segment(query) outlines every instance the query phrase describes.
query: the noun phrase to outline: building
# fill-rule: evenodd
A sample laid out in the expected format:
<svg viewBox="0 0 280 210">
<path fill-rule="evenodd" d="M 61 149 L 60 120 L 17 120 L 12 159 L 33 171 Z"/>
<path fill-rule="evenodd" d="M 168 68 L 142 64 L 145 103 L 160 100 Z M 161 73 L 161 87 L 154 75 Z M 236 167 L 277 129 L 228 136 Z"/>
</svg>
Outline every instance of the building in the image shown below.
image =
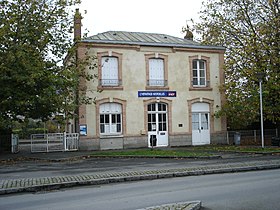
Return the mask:
<svg viewBox="0 0 280 210">
<path fill-rule="evenodd" d="M 75 25 L 75 36 L 77 47 L 78 57 L 82 58 L 86 53 L 97 57 L 98 63 L 98 81 L 92 82 L 81 81 L 82 85 L 86 87 L 88 96 L 96 99 L 96 104 L 86 105 L 81 105 L 79 109 L 80 145 L 80 149 L 88 150 L 119 149 L 149 147 L 166 147 L 226 143 L 226 120 L 222 118 L 215 118 L 214 113 L 220 109 L 225 100 L 224 94 L 219 91 L 219 86 L 224 83 L 224 75 L 223 68 L 225 47 L 216 46 L 206 46 L 185 37 L 184 39 L 162 34 L 115 31 L 109 31 L 81 39 L 81 17 L 77 11 Z M 102 93 L 96 93 L 98 89 Z"/>
</svg>

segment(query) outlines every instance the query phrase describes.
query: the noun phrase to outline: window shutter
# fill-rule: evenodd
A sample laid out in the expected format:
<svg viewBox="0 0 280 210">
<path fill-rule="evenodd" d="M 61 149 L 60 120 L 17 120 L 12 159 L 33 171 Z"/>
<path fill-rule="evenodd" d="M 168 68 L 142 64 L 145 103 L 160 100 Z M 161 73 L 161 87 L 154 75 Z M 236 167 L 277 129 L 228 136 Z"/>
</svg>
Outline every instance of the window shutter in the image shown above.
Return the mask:
<svg viewBox="0 0 280 210">
<path fill-rule="evenodd" d="M 149 59 L 149 85 L 152 86 L 164 86 L 164 60 L 162 59 Z"/>
<path fill-rule="evenodd" d="M 102 57 L 102 85 L 113 86 L 114 86 L 118 85 L 119 81 L 118 80 L 118 58 L 114 57 Z"/>
</svg>

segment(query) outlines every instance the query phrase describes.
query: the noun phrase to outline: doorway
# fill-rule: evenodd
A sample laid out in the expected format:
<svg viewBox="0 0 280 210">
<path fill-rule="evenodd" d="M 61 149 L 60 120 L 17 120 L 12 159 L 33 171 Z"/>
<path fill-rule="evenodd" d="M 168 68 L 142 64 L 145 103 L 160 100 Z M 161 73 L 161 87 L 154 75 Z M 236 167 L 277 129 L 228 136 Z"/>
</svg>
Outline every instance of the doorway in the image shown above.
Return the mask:
<svg viewBox="0 0 280 210">
<path fill-rule="evenodd" d="M 148 147 L 163 147 L 168 146 L 168 108 L 167 104 L 163 103 L 153 103 L 148 105 L 148 133 Z"/>
<path fill-rule="evenodd" d="M 210 144 L 210 121 L 209 116 L 210 118 L 209 104 L 205 103 L 194 103 L 192 106 L 192 145 L 205 145 Z"/>
</svg>

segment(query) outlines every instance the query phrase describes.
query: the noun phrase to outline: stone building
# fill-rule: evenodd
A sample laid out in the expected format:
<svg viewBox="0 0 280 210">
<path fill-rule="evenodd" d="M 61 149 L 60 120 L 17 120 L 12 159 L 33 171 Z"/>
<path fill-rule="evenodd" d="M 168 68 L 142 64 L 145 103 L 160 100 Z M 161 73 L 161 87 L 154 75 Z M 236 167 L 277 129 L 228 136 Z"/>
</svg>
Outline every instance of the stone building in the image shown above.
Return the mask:
<svg viewBox="0 0 280 210">
<path fill-rule="evenodd" d="M 81 16 L 76 14 L 75 27 L 75 36 L 78 55 L 81 59 L 86 52 L 98 58 L 98 81 L 92 82 L 81 81 L 86 88 L 94 92 L 87 91 L 88 96 L 96 99 L 96 103 L 89 105 L 81 105 L 79 109 L 79 117 L 78 121 L 80 132 L 80 149 L 92 150 L 138 148 L 142 147 L 166 147 L 226 143 L 225 133 L 226 129 L 226 120 L 222 118 L 215 118 L 214 113 L 220 109 L 225 100 L 224 94 L 219 91 L 219 86 L 224 83 L 224 75 L 223 68 L 225 47 L 216 46 L 206 46 L 196 42 L 186 36 L 184 39 L 163 34 L 116 31 L 109 31 L 81 39 Z M 102 89 L 100 93 L 95 92 Z"/>
</svg>

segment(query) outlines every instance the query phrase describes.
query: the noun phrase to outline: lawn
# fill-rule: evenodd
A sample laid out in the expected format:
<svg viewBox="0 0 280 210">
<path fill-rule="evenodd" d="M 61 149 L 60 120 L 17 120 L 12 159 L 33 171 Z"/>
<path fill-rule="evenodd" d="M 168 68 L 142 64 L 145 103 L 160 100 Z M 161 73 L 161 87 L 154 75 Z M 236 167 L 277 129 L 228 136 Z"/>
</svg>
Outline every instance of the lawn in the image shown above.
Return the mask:
<svg viewBox="0 0 280 210">
<path fill-rule="evenodd" d="M 129 156 L 138 157 L 187 157 L 209 157 L 214 155 L 208 152 L 200 151 L 181 150 L 171 149 L 136 149 L 134 150 L 119 150 L 113 151 L 115 150 L 105 151 L 97 151 L 92 154 L 92 156 L 118 156 L 131 157 Z"/>
<path fill-rule="evenodd" d="M 267 147 L 263 149 L 261 147 L 251 146 L 222 146 L 208 145 L 206 146 L 195 146 L 176 148 L 157 148 L 151 149 L 145 148 L 147 149 L 121 150 L 95 151 L 91 156 L 107 156 L 112 157 L 110 156 L 119 157 L 117 156 L 126 157 L 179 157 L 177 158 L 184 157 L 210 157 L 217 156 L 219 152 L 230 152 L 253 153 L 280 153 L 280 147 Z"/>
</svg>

